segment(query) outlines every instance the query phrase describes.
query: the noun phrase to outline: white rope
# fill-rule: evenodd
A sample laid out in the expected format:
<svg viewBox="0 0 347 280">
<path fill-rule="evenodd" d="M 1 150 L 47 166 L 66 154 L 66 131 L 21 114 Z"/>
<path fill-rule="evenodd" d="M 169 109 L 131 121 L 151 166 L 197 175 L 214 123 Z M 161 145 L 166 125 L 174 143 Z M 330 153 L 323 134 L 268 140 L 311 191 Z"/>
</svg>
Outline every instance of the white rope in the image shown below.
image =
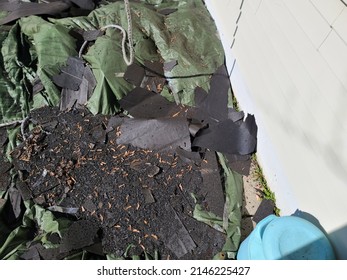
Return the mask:
<svg viewBox="0 0 347 280">
<path fill-rule="evenodd" d="M 131 55 L 130 46 L 129 48 L 130 54 L 130 58 L 128 59 L 126 52 L 126 32 L 124 28 L 118 25 L 114 24 L 109 24 L 111 25 L 107 25 L 101 28 L 101 30 L 104 30 L 108 28 L 115 28 L 121 31 L 123 36 L 122 41 L 122 49 L 123 59 L 127 66 L 131 65 L 133 63 Z"/>
<path fill-rule="evenodd" d="M 0 123 L 0 128 L 5 128 L 3 127 L 11 126 L 17 124 L 21 124 L 21 133 L 24 141 L 25 139 L 26 141 L 25 128 L 25 127 L 30 119 L 30 117 L 26 117 L 26 118 L 21 120 L 17 120 L 1 124 Z"/>
<path fill-rule="evenodd" d="M 25 118 L 21 123 L 21 129 L 22 137 L 24 141 L 27 139 L 25 132 L 25 128 L 27 125 L 30 119 L 29 115 L 28 117 Z"/>
<path fill-rule="evenodd" d="M 131 65 L 133 63 L 134 59 L 133 39 L 132 38 L 132 26 L 131 13 L 130 9 L 129 0 L 124 0 L 126 14 L 127 18 L 128 30 L 128 41 L 129 59 L 126 52 L 126 41 L 127 35 L 125 30 L 122 26 L 115 24 L 113 24 L 107 25 L 101 28 L 101 30 L 105 30 L 109 28 L 115 28 L 121 31 L 122 33 L 122 51 L 123 59 L 127 66 Z M 88 41 L 84 41 L 79 51 L 79 58 L 81 58 L 84 49 L 88 43 Z"/>
<path fill-rule="evenodd" d="M 79 58 L 82 58 L 82 54 L 84 50 L 84 49 L 88 43 L 88 41 L 84 41 L 84 42 L 81 47 L 79 51 Z"/>
<path fill-rule="evenodd" d="M 14 121 L 9 122 L 1 124 L 0 123 L 0 128 L 6 127 L 8 126 L 12 126 L 12 125 L 24 122 L 24 120 L 16 120 Z"/>
<path fill-rule="evenodd" d="M 130 57 L 128 62 L 129 62 L 128 66 L 132 64 L 134 60 L 134 56 L 133 41 L 133 37 L 132 30 L 133 32 L 132 23 L 131 12 L 130 7 L 129 0 L 124 0 L 126 15 L 127 15 L 128 33 L 128 43 L 129 53 Z"/>
</svg>

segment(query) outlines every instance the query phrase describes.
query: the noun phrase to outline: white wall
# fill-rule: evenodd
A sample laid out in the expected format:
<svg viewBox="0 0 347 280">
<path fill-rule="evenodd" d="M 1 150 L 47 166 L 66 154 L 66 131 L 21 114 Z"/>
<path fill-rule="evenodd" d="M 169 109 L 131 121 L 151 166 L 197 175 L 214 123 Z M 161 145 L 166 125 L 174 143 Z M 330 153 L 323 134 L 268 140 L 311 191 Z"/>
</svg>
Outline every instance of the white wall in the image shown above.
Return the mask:
<svg viewBox="0 0 347 280">
<path fill-rule="evenodd" d="M 259 127 L 258 156 L 271 189 L 275 192 L 278 204 L 282 215 L 291 215 L 298 209 L 314 216 L 328 233 L 339 258 L 347 260 L 347 7 L 339 0 L 205 0 L 206 4 L 217 24 L 225 49 L 233 89 L 242 109 L 255 115 Z"/>
</svg>

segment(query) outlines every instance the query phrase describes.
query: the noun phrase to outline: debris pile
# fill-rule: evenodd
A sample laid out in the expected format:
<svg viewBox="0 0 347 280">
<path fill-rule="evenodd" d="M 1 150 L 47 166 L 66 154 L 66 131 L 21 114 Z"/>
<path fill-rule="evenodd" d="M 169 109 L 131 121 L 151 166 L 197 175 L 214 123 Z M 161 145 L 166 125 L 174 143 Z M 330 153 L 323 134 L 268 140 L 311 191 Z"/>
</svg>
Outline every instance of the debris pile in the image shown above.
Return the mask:
<svg viewBox="0 0 347 280">
<path fill-rule="evenodd" d="M 67 245 L 63 242 L 64 251 L 78 250 L 96 243 L 100 245 L 99 255 L 112 254 L 121 258 L 131 244 L 130 255 L 140 255 L 146 252 L 153 255 L 158 249 L 161 258 L 209 259 L 220 251 L 225 241 L 225 235 L 212 229 L 207 225 L 196 221 L 192 218 L 195 204 L 191 193 L 199 194 L 203 183 L 198 166 L 188 163 L 177 155 L 166 152 L 157 152 L 128 145 L 117 144 L 119 132 L 117 128 L 107 133 L 105 129 L 114 117 L 94 116 L 84 110 L 59 114 L 57 108 L 46 107 L 32 112 L 31 119 L 36 123 L 36 127 L 26 141 L 15 149 L 12 155 L 15 169 L 22 173 L 22 184 L 18 187 L 21 193 L 27 192 L 36 204 L 57 213 L 73 215 L 76 220 L 89 222 L 101 232 L 95 230 L 93 238 L 87 236 L 85 242 L 77 231 L 73 236 L 78 242 Z M 214 244 L 208 241 L 213 236 Z M 64 253 L 58 250 L 59 254 Z"/>
<path fill-rule="evenodd" d="M 88 16 L 64 17 L 59 9 L 54 19 L 34 16 L 24 17 L 22 6 L 17 11 L 2 18 L 2 24 L 18 19 L 8 32 L 3 31 L 2 65 L 5 75 L 1 85 L 7 94 L 0 97 L 2 123 L 9 129 L 0 128 L 1 163 L 0 200 L 1 227 L 0 254 L 1 259 L 122 259 L 126 258 L 191 259 L 234 258 L 239 245 L 242 196 L 242 175 L 247 175 L 250 167 L 250 156 L 256 150 L 257 128 L 254 117 L 235 110 L 229 104 L 231 93 L 228 74 L 223 63 L 223 51 L 206 9 L 200 1 L 160 1 L 156 6 L 139 1 L 131 2 L 134 31 L 135 62 L 127 66 L 123 60 L 119 34 L 113 29 L 102 30 L 116 19 L 124 22 L 124 5 L 121 1 L 113 3 L 84 2 L 89 7 L 82 7 L 79 1 L 71 1 L 68 12 L 91 10 Z M 17 98 L 21 96 L 10 110 L 4 106 Z M 51 40 L 52 54 L 42 43 Z M 22 116 L 26 118 L 18 128 L 15 120 Z M 16 45 L 16 52 L 10 49 L 10 43 Z M 191 19 L 191 30 L 186 29 Z M 51 14 L 46 11 L 35 14 Z M 205 33 L 211 29 L 214 35 Z M 195 12 L 187 19 L 193 8 Z M 19 68 L 14 61 L 21 62 Z"/>
</svg>

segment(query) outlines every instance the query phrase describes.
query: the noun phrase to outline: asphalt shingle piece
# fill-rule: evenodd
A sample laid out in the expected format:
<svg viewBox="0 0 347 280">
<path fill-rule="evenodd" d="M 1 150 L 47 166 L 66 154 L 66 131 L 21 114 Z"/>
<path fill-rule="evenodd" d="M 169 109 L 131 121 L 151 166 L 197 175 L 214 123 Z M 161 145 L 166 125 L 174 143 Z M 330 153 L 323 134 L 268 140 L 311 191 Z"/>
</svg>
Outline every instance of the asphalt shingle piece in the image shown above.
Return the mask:
<svg viewBox="0 0 347 280">
<path fill-rule="evenodd" d="M 52 78 L 55 84 L 63 88 L 64 88 L 76 91 L 78 90 L 81 84 L 83 79 L 84 69 L 84 62 L 82 59 L 75 57 L 69 57 L 67 61 L 67 65 L 61 68 L 61 73 L 60 73 Z"/>
<path fill-rule="evenodd" d="M 92 245 L 95 241 L 99 228 L 99 226 L 91 221 L 85 220 L 80 220 L 73 223 L 69 228 L 62 240 L 62 243 L 60 247 L 60 251 L 61 253 L 79 249 Z"/>
</svg>

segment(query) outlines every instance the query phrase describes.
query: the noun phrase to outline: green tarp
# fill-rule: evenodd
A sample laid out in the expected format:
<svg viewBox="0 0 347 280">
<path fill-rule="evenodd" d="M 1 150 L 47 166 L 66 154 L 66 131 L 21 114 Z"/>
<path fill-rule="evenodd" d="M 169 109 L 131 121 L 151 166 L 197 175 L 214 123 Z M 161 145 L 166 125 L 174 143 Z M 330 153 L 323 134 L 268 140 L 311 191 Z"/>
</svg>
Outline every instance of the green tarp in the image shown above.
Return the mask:
<svg viewBox="0 0 347 280">
<path fill-rule="evenodd" d="M 30 16 L 19 20 L 8 32 L 2 30 L 0 39 L 2 43 L 0 61 L 1 65 L 0 82 L 1 93 L 0 98 L 0 124 L 25 117 L 31 109 L 46 105 L 57 105 L 59 101 L 60 91 L 52 82 L 52 76 L 58 73 L 61 66 L 65 64 L 68 56 L 77 56 L 79 50 L 76 44 L 76 40 L 71 34 L 72 28 L 79 28 L 85 30 L 95 30 L 111 24 L 117 24 L 127 29 L 127 20 L 123 0 L 100 7 L 85 17 L 74 17 L 59 19 L 49 19 L 45 20 L 37 16 Z M 178 64 L 173 70 L 165 74 L 169 79 L 168 87 L 164 89 L 163 94 L 177 96 L 180 103 L 192 105 L 194 90 L 198 86 L 208 89 L 210 75 L 224 62 L 224 52 L 214 24 L 202 1 L 155 1 L 162 3 L 153 7 L 142 3 L 131 3 L 135 60 L 142 64 L 146 61 L 168 61 L 177 60 Z M 118 101 L 133 87 L 123 79 L 121 74 L 126 71 L 126 65 L 123 59 L 121 49 L 122 34 L 118 29 L 108 28 L 104 36 L 99 37 L 83 54 L 85 61 L 90 64 L 97 81 L 97 85 L 87 106 L 92 113 L 112 114 L 118 111 Z M 32 96 L 31 90 L 32 84 L 37 75 L 45 88 L 40 92 Z M 178 9 L 167 16 L 156 12 L 169 7 Z"/>
</svg>

